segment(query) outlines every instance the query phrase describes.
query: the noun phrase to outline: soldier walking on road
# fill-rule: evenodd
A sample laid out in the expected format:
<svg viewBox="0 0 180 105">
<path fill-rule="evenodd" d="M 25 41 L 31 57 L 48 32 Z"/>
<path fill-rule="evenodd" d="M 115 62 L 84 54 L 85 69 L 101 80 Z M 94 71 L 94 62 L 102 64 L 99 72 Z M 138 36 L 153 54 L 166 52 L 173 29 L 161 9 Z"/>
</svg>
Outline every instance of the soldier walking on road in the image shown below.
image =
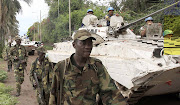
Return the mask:
<svg viewBox="0 0 180 105">
<path fill-rule="evenodd" d="M 49 105 L 97 105 L 96 99 L 96 95 L 99 94 L 100 98 L 101 98 L 104 105 L 127 105 L 126 101 L 117 88 L 113 80 L 109 75 L 106 69 L 100 60 L 95 58 L 90 57 L 91 52 L 93 45 L 92 39 L 93 40 L 97 40 L 86 30 L 79 30 L 74 36 L 73 38 L 74 42 L 73 41 L 73 46 L 75 49 L 75 53 L 65 60 L 58 62 L 54 68 L 54 74 L 53 78 L 49 103 Z"/>
<path fill-rule="evenodd" d="M 37 98 L 39 105 L 48 105 L 49 102 L 50 90 L 51 85 L 52 81 L 52 72 L 53 68 L 51 67 L 53 67 L 52 62 L 51 64 L 47 58 L 45 58 L 45 56 L 46 50 L 42 47 L 41 47 L 37 49 L 38 54 L 38 58 L 33 62 L 30 70 L 30 80 L 34 88 L 35 90 L 36 88 Z"/>
<path fill-rule="evenodd" d="M 8 72 L 12 71 L 12 61 L 9 54 L 10 54 L 11 42 L 9 42 L 7 47 L 4 48 L 3 53 L 3 57 L 6 62 L 7 60 L 8 70 L 7 69 Z"/>
<path fill-rule="evenodd" d="M 10 51 L 10 55 L 13 62 L 14 68 L 15 77 L 16 81 L 16 89 L 17 91 L 16 96 L 19 96 L 21 91 L 21 84 L 23 83 L 24 79 L 24 69 L 26 68 L 27 62 L 28 57 L 27 54 L 26 50 L 24 46 L 20 45 L 21 43 L 21 39 L 17 36 L 15 37 L 16 45 L 11 48 Z"/>
</svg>

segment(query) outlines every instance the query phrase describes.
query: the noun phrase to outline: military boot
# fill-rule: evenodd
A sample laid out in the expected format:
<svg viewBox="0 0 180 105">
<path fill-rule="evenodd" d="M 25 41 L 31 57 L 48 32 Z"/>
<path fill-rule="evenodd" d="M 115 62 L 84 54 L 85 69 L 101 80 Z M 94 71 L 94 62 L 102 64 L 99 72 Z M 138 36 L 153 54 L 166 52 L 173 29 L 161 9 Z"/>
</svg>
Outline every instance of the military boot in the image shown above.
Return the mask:
<svg viewBox="0 0 180 105">
<path fill-rule="evenodd" d="M 20 96 L 20 93 L 18 91 L 16 94 L 16 97 Z"/>
</svg>

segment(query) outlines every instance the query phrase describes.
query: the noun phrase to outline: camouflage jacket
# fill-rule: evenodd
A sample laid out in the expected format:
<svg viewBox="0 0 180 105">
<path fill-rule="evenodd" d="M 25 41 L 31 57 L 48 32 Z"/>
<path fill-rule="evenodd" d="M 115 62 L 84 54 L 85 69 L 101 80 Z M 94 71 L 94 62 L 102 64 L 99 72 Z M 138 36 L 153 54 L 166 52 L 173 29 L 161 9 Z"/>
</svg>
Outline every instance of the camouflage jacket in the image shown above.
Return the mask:
<svg viewBox="0 0 180 105">
<path fill-rule="evenodd" d="M 34 77 L 34 73 L 36 73 L 38 80 L 39 83 L 41 87 L 39 88 L 42 88 L 46 91 L 44 92 L 49 92 L 50 90 L 51 85 L 52 81 L 52 72 L 53 74 L 52 69 L 53 71 L 52 66 L 52 62 L 51 64 L 47 58 L 45 58 L 45 59 L 42 63 L 41 65 L 39 61 L 38 62 L 38 57 L 32 64 L 31 66 L 30 73 L 30 80 L 33 86 L 34 86 L 34 85 L 36 82 Z"/>
<path fill-rule="evenodd" d="M 127 104 L 124 98 L 121 94 L 120 92 L 115 85 L 114 81 L 112 80 L 107 71 L 100 60 L 93 58 L 90 57 L 84 67 L 82 71 L 77 68 L 76 66 L 72 65 L 72 61 L 68 57 L 66 64 L 66 69 L 64 75 L 64 79 L 62 99 L 62 103 L 61 105 L 97 105 L 96 99 L 96 95 L 99 94 L 102 100 L 105 105 L 127 105 Z M 54 69 L 54 73 L 50 96 L 49 105 L 60 105 L 58 100 L 60 99 L 56 98 L 60 96 L 59 87 L 58 85 L 60 81 L 60 77 L 63 71 L 62 70 L 64 69 L 65 61 L 59 61 L 61 62 L 57 63 Z"/>
<path fill-rule="evenodd" d="M 4 60 L 10 60 L 10 47 L 9 46 L 5 46 L 3 50 L 3 51 L 2 55 Z"/>
<path fill-rule="evenodd" d="M 18 62 L 20 60 L 25 60 L 25 62 L 27 62 L 28 56 L 27 57 L 27 52 L 24 46 L 20 45 L 21 46 L 14 45 L 16 46 L 11 47 L 10 52 L 10 56 L 13 62 Z M 18 59 L 15 59 L 16 56 Z"/>
</svg>

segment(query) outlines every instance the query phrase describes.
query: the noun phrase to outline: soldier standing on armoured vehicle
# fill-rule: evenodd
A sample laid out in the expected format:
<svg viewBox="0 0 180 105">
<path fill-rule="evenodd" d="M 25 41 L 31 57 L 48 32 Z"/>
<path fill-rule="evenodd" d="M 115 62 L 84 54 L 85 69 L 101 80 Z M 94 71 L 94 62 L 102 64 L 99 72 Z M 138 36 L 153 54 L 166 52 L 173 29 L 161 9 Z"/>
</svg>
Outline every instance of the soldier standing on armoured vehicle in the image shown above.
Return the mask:
<svg viewBox="0 0 180 105">
<path fill-rule="evenodd" d="M 152 33 L 155 33 L 153 32 L 157 31 L 158 37 L 161 37 L 162 31 L 161 23 L 153 23 L 153 18 L 151 17 L 149 17 L 145 19 L 146 24 L 142 27 L 140 29 L 140 33 L 141 37 L 154 37 Z M 150 27 L 151 25 L 151 31 L 150 28 L 147 27 Z"/>
<path fill-rule="evenodd" d="M 93 15 L 93 10 L 91 9 L 89 9 L 88 8 L 87 13 L 86 15 Z M 83 24 L 82 22 L 82 26 L 86 26 Z M 86 17 L 87 16 L 85 16 L 85 17 Z"/>
<path fill-rule="evenodd" d="M 75 33 L 75 34 L 73 38 L 73 46 L 75 49 L 75 53 L 65 60 L 61 61 L 57 63 L 54 69 L 54 73 L 51 90 L 50 99 L 49 105 L 97 105 L 96 99 L 96 95 L 99 94 L 100 98 L 101 98 L 104 105 L 127 105 L 126 101 L 117 88 L 114 82 L 109 75 L 106 69 L 100 60 L 95 58 L 90 57 L 91 51 L 93 47 L 93 43 L 92 40 L 97 40 L 86 30 L 80 30 Z"/>
<path fill-rule="evenodd" d="M 108 13 L 105 17 L 105 18 L 107 21 L 107 26 L 110 26 L 110 19 L 114 14 L 115 16 L 114 12 L 114 8 L 113 7 L 109 7 L 108 9 Z M 116 15 L 117 16 L 119 16 L 118 12 Z"/>
<path fill-rule="evenodd" d="M 21 91 L 21 84 L 23 83 L 24 79 L 24 69 L 26 68 L 27 62 L 28 57 L 27 54 L 26 50 L 24 46 L 20 45 L 21 43 L 21 38 L 20 38 L 17 36 L 15 37 L 16 45 L 11 48 L 10 51 L 10 55 L 14 65 L 14 70 L 16 81 L 16 89 L 17 91 L 16 96 L 19 96 Z"/>
<path fill-rule="evenodd" d="M 30 71 L 30 80 L 34 88 L 35 90 L 36 88 L 37 98 L 39 105 L 48 105 L 49 102 L 50 90 L 51 85 L 52 81 L 52 69 L 53 71 L 52 66 L 53 66 L 45 56 L 46 50 L 42 47 L 41 47 L 37 49 L 38 57 L 32 64 Z"/>
<path fill-rule="evenodd" d="M 7 69 L 8 72 L 12 71 L 12 61 L 10 57 L 10 54 L 11 42 L 9 42 L 7 48 L 6 46 L 3 50 L 3 56 L 5 57 L 3 57 L 6 62 L 7 60 L 8 70 Z"/>
</svg>

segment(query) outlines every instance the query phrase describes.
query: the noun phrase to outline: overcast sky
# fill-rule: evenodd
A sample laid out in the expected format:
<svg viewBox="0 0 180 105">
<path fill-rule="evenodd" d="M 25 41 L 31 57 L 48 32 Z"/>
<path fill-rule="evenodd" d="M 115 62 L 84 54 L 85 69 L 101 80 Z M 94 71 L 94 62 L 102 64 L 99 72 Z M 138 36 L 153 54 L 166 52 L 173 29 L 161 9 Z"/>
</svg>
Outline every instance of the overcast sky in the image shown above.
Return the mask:
<svg viewBox="0 0 180 105">
<path fill-rule="evenodd" d="M 48 15 L 49 8 L 47 4 L 43 1 L 45 0 L 33 0 L 32 4 L 30 4 L 30 6 L 26 3 L 21 0 L 19 0 L 20 3 L 22 7 L 22 11 L 21 13 L 17 15 L 17 19 L 19 22 L 19 32 L 20 30 L 19 34 L 22 35 L 23 35 L 27 33 L 29 27 L 33 25 L 34 22 L 40 21 L 40 12 L 41 10 L 41 18 L 42 18 L 41 20 L 43 20 L 44 17 L 45 19 Z M 113 1 L 111 0 L 90 0 L 94 2 L 97 1 L 103 3 L 101 2 L 106 3 L 108 2 L 106 1 Z"/>
<path fill-rule="evenodd" d="M 40 21 L 40 10 L 41 12 L 41 17 L 42 19 L 47 17 L 48 15 L 49 8 L 47 4 L 43 1 L 45 0 L 33 0 L 32 4 L 30 6 L 26 3 L 20 0 L 19 1 L 22 7 L 22 11 L 21 13 L 17 15 L 17 19 L 19 22 L 19 32 L 20 30 L 19 34 L 22 35 L 27 33 L 28 28 L 32 25 L 33 25 L 34 22 Z"/>
</svg>

